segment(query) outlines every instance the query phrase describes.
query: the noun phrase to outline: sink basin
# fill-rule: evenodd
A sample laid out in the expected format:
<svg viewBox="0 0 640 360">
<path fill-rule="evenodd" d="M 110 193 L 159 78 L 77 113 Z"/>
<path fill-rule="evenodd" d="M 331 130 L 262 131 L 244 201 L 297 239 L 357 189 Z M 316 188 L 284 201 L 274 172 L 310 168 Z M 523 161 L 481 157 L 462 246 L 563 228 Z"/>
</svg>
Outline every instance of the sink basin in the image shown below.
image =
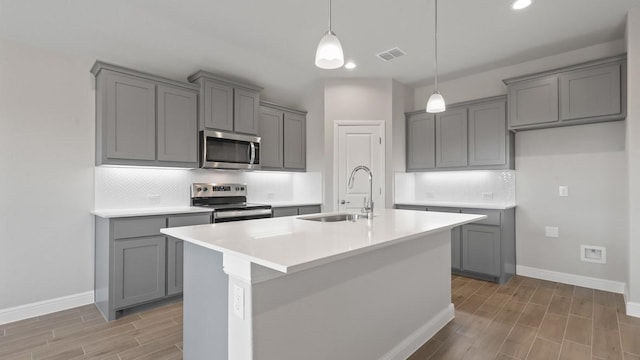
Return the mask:
<svg viewBox="0 0 640 360">
<path fill-rule="evenodd" d="M 336 214 L 314 216 L 298 217 L 298 219 L 305 220 L 323 222 L 329 222 L 350 221 L 355 221 L 361 218 L 366 218 L 366 215 L 362 214 L 344 213 Z"/>
</svg>

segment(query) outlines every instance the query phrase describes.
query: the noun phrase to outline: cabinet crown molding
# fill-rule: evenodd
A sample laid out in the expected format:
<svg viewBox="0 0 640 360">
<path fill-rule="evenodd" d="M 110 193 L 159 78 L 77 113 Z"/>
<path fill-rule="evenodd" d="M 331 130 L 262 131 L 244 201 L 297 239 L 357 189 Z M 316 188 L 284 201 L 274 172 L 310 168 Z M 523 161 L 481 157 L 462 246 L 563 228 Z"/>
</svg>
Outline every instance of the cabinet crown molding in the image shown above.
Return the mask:
<svg viewBox="0 0 640 360">
<path fill-rule="evenodd" d="M 447 105 L 447 111 L 451 109 L 462 107 L 466 107 L 472 105 L 493 101 L 497 101 L 501 100 L 506 101 L 507 97 L 505 93 L 505 95 L 501 95 L 488 97 L 477 99 L 470 100 Z M 407 116 L 426 113 L 426 109 L 422 109 L 404 113 L 406 117 Z"/>
<path fill-rule="evenodd" d="M 262 106 L 270 108 L 288 112 L 295 113 L 302 115 L 306 115 L 307 111 L 292 108 L 283 106 L 275 103 L 263 100 L 260 101 L 260 106 Z"/>
<path fill-rule="evenodd" d="M 90 71 L 96 78 L 102 70 L 107 70 L 130 76 L 148 79 L 159 83 L 197 91 L 199 90 L 199 86 L 190 83 L 178 81 L 139 71 L 117 65 L 112 64 L 98 60 L 95 62 Z"/>
<path fill-rule="evenodd" d="M 242 82 L 219 76 L 219 75 L 202 70 L 200 70 L 193 74 L 188 77 L 188 81 L 192 83 L 201 81 L 199 79 L 206 79 L 221 83 L 223 83 L 233 87 L 246 89 L 259 92 L 263 90 L 263 88 L 259 86 Z"/>
</svg>

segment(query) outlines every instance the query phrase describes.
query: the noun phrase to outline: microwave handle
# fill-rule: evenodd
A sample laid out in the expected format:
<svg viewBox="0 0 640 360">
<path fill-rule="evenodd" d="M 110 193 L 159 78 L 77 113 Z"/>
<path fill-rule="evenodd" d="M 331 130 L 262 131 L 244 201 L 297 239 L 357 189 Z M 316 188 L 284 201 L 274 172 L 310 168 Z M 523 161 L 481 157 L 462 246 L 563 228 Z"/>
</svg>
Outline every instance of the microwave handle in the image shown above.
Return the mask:
<svg viewBox="0 0 640 360">
<path fill-rule="evenodd" d="M 253 165 L 255 161 L 255 144 L 256 143 L 252 142 L 250 144 L 250 149 L 251 155 L 250 160 L 250 164 Z"/>
</svg>

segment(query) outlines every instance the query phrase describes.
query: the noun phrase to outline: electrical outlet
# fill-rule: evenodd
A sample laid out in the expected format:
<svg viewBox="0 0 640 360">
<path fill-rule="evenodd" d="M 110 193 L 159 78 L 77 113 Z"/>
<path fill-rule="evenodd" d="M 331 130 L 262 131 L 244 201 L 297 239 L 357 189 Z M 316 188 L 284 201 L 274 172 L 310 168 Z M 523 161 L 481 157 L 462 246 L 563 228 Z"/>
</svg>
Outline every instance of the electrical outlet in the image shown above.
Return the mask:
<svg viewBox="0 0 640 360">
<path fill-rule="evenodd" d="M 429 199 L 433 199 L 435 197 L 433 192 L 426 192 L 425 195 L 426 198 Z"/>
<path fill-rule="evenodd" d="M 149 201 L 153 203 L 157 203 L 161 201 L 161 195 L 157 194 L 148 194 L 147 197 Z"/>
<path fill-rule="evenodd" d="M 244 319 L 244 290 L 243 288 L 239 286 L 234 284 L 233 293 L 233 311 L 236 316 L 241 319 Z"/>
<path fill-rule="evenodd" d="M 602 264 L 606 264 L 606 247 L 587 245 L 580 245 L 580 259 L 581 261 L 598 263 Z"/>
<path fill-rule="evenodd" d="M 491 192 L 482 192 L 481 195 L 483 200 L 493 200 L 493 193 Z"/>
<path fill-rule="evenodd" d="M 568 197 L 569 195 L 569 191 L 568 186 L 559 186 L 559 196 L 562 197 Z"/>
<path fill-rule="evenodd" d="M 559 228 L 557 227 L 545 226 L 545 236 L 547 237 L 554 238 L 558 238 L 559 236 Z"/>
<path fill-rule="evenodd" d="M 273 193 L 268 193 L 267 195 L 267 199 L 273 199 L 275 198 L 275 194 Z"/>
</svg>

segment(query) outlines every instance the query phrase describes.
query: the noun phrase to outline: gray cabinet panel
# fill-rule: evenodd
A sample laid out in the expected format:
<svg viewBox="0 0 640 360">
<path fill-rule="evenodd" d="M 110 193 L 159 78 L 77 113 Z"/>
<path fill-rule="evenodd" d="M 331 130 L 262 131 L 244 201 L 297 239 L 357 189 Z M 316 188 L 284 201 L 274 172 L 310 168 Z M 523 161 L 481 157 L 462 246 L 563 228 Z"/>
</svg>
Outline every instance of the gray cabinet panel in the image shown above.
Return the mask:
<svg viewBox="0 0 640 360">
<path fill-rule="evenodd" d="M 306 117 L 303 115 L 292 113 L 284 112 L 284 121 L 283 125 L 284 141 L 284 169 L 303 170 L 306 168 Z"/>
<path fill-rule="evenodd" d="M 167 285 L 166 294 L 169 295 L 180 294 L 183 290 L 183 261 L 184 241 L 171 237 L 167 237 Z"/>
<path fill-rule="evenodd" d="M 156 160 L 156 123 L 155 86 L 153 82 L 108 72 L 104 77 L 106 84 L 106 102 L 104 110 L 106 114 L 104 121 L 106 122 L 106 157 L 117 159 Z"/>
<path fill-rule="evenodd" d="M 618 114 L 621 112 L 621 64 L 617 64 L 568 72 L 560 76 L 560 120 L 569 120 L 607 115 Z"/>
<path fill-rule="evenodd" d="M 494 165 L 502 165 L 506 164 L 507 158 L 506 149 L 507 134 L 506 113 L 506 106 L 505 101 L 498 101 L 490 103 L 477 105 L 469 107 L 469 165 L 473 166 Z"/>
<path fill-rule="evenodd" d="M 396 210 L 397 209 L 410 210 L 423 211 L 427 211 L 427 207 L 426 206 L 412 205 L 395 205 Z"/>
<path fill-rule="evenodd" d="M 472 214 L 486 215 L 487 217 L 486 219 L 475 221 L 474 224 L 480 224 L 497 226 L 501 226 L 501 216 L 502 212 L 501 210 L 483 209 L 461 209 L 461 213 Z"/>
<path fill-rule="evenodd" d="M 321 206 L 319 205 L 314 205 L 310 206 L 304 206 L 298 207 L 298 215 L 312 214 L 321 212 Z"/>
<path fill-rule="evenodd" d="M 114 242 L 114 305 L 116 309 L 143 302 L 165 297 L 165 261 L 166 241 L 164 236 L 155 236 L 135 239 L 119 240 Z"/>
<path fill-rule="evenodd" d="M 176 88 L 159 85 L 157 89 L 158 140 L 157 159 L 161 161 L 170 161 L 191 163 L 195 164 L 198 160 L 197 117 L 197 93 Z"/>
<path fill-rule="evenodd" d="M 234 126 L 233 130 L 236 132 L 252 134 L 259 134 L 259 93 L 252 91 L 236 88 L 234 91 L 234 121 L 233 119 Z"/>
<path fill-rule="evenodd" d="M 500 265 L 501 261 L 500 256 L 500 227 L 477 225 L 462 225 L 462 270 L 499 277 L 501 273 Z"/>
<path fill-rule="evenodd" d="M 444 207 L 440 207 L 428 206 L 428 211 L 441 212 L 456 213 L 460 213 L 461 211 L 460 209 L 456 208 Z"/>
<path fill-rule="evenodd" d="M 468 139 L 467 134 L 468 127 L 467 114 L 467 108 L 461 108 L 459 109 L 452 109 L 443 113 L 436 114 L 436 167 L 440 168 L 459 167 L 467 166 Z"/>
<path fill-rule="evenodd" d="M 284 165 L 283 158 L 284 145 L 283 138 L 284 133 L 283 126 L 283 112 L 265 107 L 261 107 L 260 112 L 260 135 L 261 139 L 260 148 L 260 158 L 262 168 L 282 169 Z"/>
<path fill-rule="evenodd" d="M 204 128 L 218 130 L 233 131 L 234 117 L 234 93 L 232 87 L 209 80 L 204 80 L 203 87 L 203 105 L 202 103 L 203 110 Z"/>
<path fill-rule="evenodd" d="M 165 216 L 154 216 L 152 217 L 141 217 L 121 218 L 113 220 L 113 238 L 117 239 L 139 237 L 155 235 L 160 234 L 160 229 L 166 227 L 167 222 Z"/>
<path fill-rule="evenodd" d="M 556 122 L 559 120 L 558 111 L 558 80 L 556 76 L 552 76 L 544 78 L 530 80 L 508 85 L 508 91 L 509 115 L 509 125 L 512 129 L 521 126 Z"/>
<path fill-rule="evenodd" d="M 273 208 L 273 217 L 278 217 L 293 216 L 298 215 L 298 208 L 296 207 L 276 207 L 278 208 Z"/>
<path fill-rule="evenodd" d="M 207 224 L 211 223 L 211 212 L 206 213 L 189 215 L 174 215 L 168 217 L 168 227 L 192 226 L 193 225 Z"/>
<path fill-rule="evenodd" d="M 451 265 L 452 269 L 459 270 L 461 269 L 461 226 L 457 226 L 451 230 L 451 249 L 452 247 L 451 256 Z"/>
<path fill-rule="evenodd" d="M 435 168 L 435 117 L 431 114 L 425 113 L 421 113 L 408 116 L 406 126 L 406 156 L 407 162 L 406 166 L 408 171 L 431 169 Z"/>
</svg>

